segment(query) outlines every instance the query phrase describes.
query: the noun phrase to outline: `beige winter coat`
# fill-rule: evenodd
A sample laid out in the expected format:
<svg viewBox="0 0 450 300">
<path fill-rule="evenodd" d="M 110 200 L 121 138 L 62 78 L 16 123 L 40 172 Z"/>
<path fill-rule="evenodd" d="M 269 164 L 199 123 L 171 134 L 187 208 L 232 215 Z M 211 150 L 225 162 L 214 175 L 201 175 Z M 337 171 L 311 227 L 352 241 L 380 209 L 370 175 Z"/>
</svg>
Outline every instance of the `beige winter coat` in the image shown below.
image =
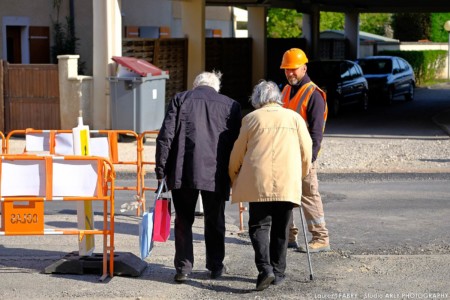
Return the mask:
<svg viewBox="0 0 450 300">
<path fill-rule="evenodd" d="M 302 188 L 302 179 L 306 176 L 311 164 L 312 152 L 312 142 L 305 122 L 297 112 L 282 107 L 276 104 L 269 104 L 254 111 L 243 118 L 239 136 L 235 143 L 230 157 L 229 172 L 232 184 L 232 203 L 245 202 L 286 201 L 299 205 L 301 200 Z"/>
</svg>

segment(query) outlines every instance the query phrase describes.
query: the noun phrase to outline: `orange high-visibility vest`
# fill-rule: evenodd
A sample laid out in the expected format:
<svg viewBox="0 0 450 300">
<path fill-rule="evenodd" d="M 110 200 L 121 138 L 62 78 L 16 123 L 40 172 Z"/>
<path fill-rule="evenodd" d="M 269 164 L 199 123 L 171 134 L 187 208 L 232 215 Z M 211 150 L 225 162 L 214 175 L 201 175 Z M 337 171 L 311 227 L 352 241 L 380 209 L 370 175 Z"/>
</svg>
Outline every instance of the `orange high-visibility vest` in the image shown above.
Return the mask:
<svg viewBox="0 0 450 300">
<path fill-rule="evenodd" d="M 326 93 L 322 90 L 316 85 L 312 82 L 308 82 L 302 86 L 294 96 L 293 98 L 290 98 L 291 86 L 287 84 L 284 88 L 282 92 L 282 97 L 283 107 L 291 109 L 299 113 L 308 125 L 307 114 L 307 107 L 310 99 L 314 91 L 317 90 L 321 94 L 324 101 L 325 101 L 324 122 L 324 130 L 325 128 L 325 122 L 326 124 L 328 110 L 326 100 Z"/>
</svg>

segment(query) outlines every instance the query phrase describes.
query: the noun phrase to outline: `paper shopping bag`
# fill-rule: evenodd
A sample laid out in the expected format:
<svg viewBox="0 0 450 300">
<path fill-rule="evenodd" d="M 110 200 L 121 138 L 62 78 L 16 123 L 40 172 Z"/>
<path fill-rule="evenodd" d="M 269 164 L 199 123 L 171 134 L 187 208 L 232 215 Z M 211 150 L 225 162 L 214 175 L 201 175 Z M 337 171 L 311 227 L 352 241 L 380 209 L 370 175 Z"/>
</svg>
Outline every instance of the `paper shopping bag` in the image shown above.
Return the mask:
<svg viewBox="0 0 450 300">
<path fill-rule="evenodd" d="M 166 242 L 170 235 L 171 219 L 171 200 L 168 198 L 159 198 L 155 200 L 154 210 L 153 233 L 153 241 L 162 242 Z"/>
<path fill-rule="evenodd" d="M 139 226 L 139 237 L 140 255 L 142 260 L 149 256 L 153 247 L 153 230 L 154 212 L 152 207 L 148 212 L 144 212 L 141 222 Z"/>
</svg>

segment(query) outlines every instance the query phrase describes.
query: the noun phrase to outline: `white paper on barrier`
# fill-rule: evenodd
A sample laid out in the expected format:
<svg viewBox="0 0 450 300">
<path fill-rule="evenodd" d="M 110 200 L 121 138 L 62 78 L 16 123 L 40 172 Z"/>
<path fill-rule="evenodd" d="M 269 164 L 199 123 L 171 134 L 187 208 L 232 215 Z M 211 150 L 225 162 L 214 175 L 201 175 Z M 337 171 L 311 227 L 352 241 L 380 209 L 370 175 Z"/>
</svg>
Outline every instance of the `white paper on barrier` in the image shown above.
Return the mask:
<svg viewBox="0 0 450 300">
<path fill-rule="evenodd" d="M 78 161 L 72 160 L 53 160 L 53 196 L 57 197 L 74 196 L 78 197 L 86 196 L 90 197 L 96 195 L 97 181 L 98 177 L 97 172 L 97 161 L 86 161 L 82 160 Z"/>
<path fill-rule="evenodd" d="M 73 138 L 72 133 L 57 133 L 55 136 L 55 154 L 60 155 L 74 155 L 73 146 Z"/>
<path fill-rule="evenodd" d="M 90 152 L 91 156 L 98 156 L 103 157 L 109 159 L 109 149 L 108 138 L 106 137 L 97 137 L 93 138 L 90 138 Z"/>
<path fill-rule="evenodd" d="M 13 161 L 3 160 L 1 168 L 1 196 L 39 196 L 44 197 L 46 193 L 45 187 L 46 183 L 45 161 L 41 160 L 15 160 Z"/>
<path fill-rule="evenodd" d="M 50 145 L 49 141 L 50 133 L 48 132 L 45 132 L 41 133 L 27 133 L 26 136 L 26 151 L 28 152 L 32 152 L 49 151 L 50 149 Z"/>
</svg>

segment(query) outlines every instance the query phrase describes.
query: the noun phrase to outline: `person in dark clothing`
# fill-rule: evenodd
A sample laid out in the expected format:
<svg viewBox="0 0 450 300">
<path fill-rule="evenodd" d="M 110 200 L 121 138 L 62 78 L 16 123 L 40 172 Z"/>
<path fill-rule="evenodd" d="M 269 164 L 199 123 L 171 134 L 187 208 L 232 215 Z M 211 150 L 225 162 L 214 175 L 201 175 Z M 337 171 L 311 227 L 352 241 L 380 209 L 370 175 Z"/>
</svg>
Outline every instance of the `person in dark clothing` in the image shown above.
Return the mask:
<svg viewBox="0 0 450 300">
<path fill-rule="evenodd" d="M 193 89 L 176 94 L 170 103 L 164 120 L 156 141 L 156 174 L 158 181 L 166 177 L 167 187 L 172 193 L 175 215 L 175 255 L 174 262 L 176 273 L 174 280 L 181 283 L 189 279 L 194 263 L 192 232 L 192 227 L 195 217 L 195 209 L 200 192 L 204 211 L 204 230 L 206 250 L 206 267 L 209 271 L 212 279 L 219 278 L 226 271 L 223 262 L 225 254 L 225 219 L 224 215 L 225 203 L 229 198 L 230 192 L 230 179 L 228 175 L 228 167 L 230 154 L 234 143 L 239 133 L 241 122 L 241 108 L 239 103 L 228 97 L 219 93 L 221 72 L 203 72 L 196 77 L 193 84 Z"/>
</svg>

